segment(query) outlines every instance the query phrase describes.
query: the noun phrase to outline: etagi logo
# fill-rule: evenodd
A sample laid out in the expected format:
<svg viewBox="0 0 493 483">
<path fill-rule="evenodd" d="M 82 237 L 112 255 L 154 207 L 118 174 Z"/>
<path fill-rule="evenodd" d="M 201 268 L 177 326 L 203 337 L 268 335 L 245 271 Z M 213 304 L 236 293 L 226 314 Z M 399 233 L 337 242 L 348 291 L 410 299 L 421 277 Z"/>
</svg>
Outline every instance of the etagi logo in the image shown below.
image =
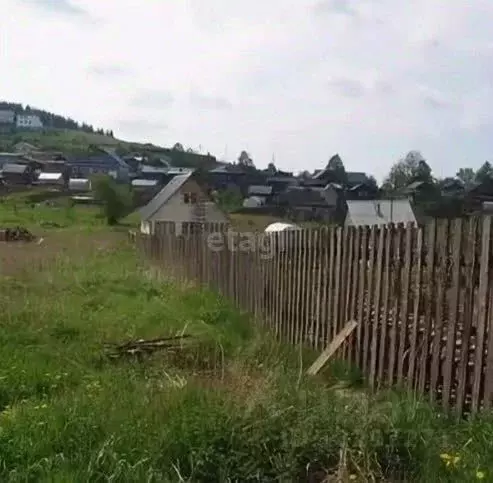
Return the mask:
<svg viewBox="0 0 493 483">
<path fill-rule="evenodd" d="M 226 233 L 214 232 L 207 234 L 207 245 L 209 249 L 214 252 L 220 252 L 224 250 L 228 250 L 232 252 L 253 253 L 258 252 L 261 259 L 267 260 L 275 257 L 275 244 L 272 237 L 249 232 L 237 232 L 230 230 Z"/>
</svg>

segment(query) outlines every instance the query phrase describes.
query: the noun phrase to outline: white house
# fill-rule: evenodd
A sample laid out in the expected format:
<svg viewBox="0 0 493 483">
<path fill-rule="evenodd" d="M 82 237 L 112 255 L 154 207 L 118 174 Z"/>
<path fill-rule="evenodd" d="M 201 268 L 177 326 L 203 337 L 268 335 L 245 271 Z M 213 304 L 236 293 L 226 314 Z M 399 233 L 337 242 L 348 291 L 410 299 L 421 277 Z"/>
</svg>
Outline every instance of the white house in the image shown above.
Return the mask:
<svg viewBox="0 0 493 483">
<path fill-rule="evenodd" d="M 141 223 L 141 233 L 154 234 L 155 222 L 175 222 L 175 234 L 180 234 L 182 230 L 182 224 L 187 222 L 204 223 L 228 223 L 228 217 L 214 202 L 205 191 L 191 171 L 186 173 L 174 176 L 171 180 L 147 205 L 140 209 Z"/>
<path fill-rule="evenodd" d="M 28 114 L 19 114 L 16 118 L 16 124 L 17 128 L 32 129 L 43 129 L 43 124 L 41 120 L 38 115 Z"/>
</svg>

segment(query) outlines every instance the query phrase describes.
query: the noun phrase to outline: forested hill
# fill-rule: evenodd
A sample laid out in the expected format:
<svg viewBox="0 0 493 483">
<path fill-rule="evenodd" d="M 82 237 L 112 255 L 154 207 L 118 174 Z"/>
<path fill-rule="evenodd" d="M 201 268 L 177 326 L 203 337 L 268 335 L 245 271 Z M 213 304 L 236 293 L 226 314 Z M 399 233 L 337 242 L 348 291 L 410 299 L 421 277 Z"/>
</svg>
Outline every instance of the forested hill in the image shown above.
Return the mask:
<svg viewBox="0 0 493 483">
<path fill-rule="evenodd" d="M 65 129 L 81 131 L 91 133 L 103 134 L 109 136 L 113 136 L 113 132 L 110 130 L 105 130 L 101 128 L 95 128 L 91 125 L 85 123 L 81 123 L 69 118 L 27 105 L 23 105 L 18 103 L 13 103 L 4 101 L 0 101 L 0 110 L 11 110 L 18 114 L 33 114 L 38 115 L 46 128 Z"/>
</svg>

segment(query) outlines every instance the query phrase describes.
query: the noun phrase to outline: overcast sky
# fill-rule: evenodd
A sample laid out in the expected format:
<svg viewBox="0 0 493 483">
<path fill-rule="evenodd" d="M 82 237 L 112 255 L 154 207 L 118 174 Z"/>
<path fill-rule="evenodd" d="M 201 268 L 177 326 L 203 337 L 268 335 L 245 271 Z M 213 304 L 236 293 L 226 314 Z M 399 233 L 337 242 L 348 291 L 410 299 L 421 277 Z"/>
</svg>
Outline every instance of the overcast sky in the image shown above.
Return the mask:
<svg viewBox="0 0 493 483">
<path fill-rule="evenodd" d="M 42 108 L 114 131 L 117 137 L 169 146 L 176 142 L 232 160 L 245 148 L 259 166 L 265 166 L 274 156 L 278 167 L 297 171 L 322 167 L 335 152 L 339 153 L 349 170 L 365 170 L 382 179 L 394 161 L 414 149 L 421 151 L 438 176 L 453 175 L 460 166 L 478 166 L 493 155 L 493 1 L 485 0 L 309 0 L 2 0 L 0 27 L 0 98 Z"/>
</svg>

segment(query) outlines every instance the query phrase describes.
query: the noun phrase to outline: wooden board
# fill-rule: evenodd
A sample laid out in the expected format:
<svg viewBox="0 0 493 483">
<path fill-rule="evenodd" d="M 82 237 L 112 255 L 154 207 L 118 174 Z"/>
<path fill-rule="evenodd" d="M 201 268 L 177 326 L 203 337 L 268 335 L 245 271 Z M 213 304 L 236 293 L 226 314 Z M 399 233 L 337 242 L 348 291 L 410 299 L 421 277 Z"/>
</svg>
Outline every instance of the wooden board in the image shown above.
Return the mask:
<svg viewBox="0 0 493 483">
<path fill-rule="evenodd" d="M 316 360 L 312 365 L 306 372 L 310 375 L 314 375 L 318 373 L 322 368 L 330 359 L 341 345 L 345 341 L 358 325 L 356 321 L 349 321 L 346 325 L 336 336 L 329 345 Z"/>
</svg>

